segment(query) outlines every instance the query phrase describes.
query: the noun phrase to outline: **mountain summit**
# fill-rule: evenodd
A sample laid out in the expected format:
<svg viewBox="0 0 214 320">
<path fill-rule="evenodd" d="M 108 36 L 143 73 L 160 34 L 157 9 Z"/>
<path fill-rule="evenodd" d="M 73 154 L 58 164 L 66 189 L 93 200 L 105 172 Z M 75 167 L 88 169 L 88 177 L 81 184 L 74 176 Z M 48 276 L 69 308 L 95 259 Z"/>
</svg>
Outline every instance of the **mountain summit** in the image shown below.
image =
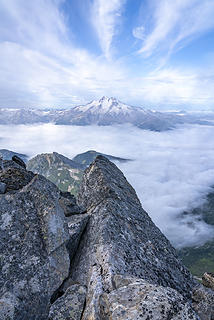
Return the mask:
<svg viewBox="0 0 214 320">
<path fill-rule="evenodd" d="M 143 129 L 147 129 L 157 131 L 167 130 L 172 128 L 175 124 L 180 122 L 181 120 L 180 116 L 170 115 L 153 111 L 139 107 L 130 106 L 120 101 L 113 97 L 108 97 L 104 96 L 99 100 L 94 100 L 87 104 L 78 106 L 66 111 L 57 119 L 56 124 L 84 125 L 108 125 L 123 124 L 128 123 Z"/>
<path fill-rule="evenodd" d="M 87 104 L 83 106 L 78 106 L 74 108 L 75 111 L 86 112 L 102 114 L 117 114 L 115 115 L 121 114 L 125 115 L 134 112 L 138 111 L 139 112 L 145 112 L 142 108 L 130 106 L 120 101 L 113 97 L 108 98 L 107 96 L 103 96 L 100 100 L 94 100 Z M 149 112 L 151 111 L 146 111 Z"/>
</svg>

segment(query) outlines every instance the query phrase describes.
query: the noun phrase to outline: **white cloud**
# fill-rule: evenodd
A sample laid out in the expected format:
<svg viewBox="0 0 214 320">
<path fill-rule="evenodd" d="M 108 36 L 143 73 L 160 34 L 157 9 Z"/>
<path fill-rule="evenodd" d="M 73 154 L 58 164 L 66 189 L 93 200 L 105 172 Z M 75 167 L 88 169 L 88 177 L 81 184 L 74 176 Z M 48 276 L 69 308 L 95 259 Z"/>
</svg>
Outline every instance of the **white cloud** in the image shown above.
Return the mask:
<svg viewBox="0 0 214 320">
<path fill-rule="evenodd" d="M 188 215 L 182 218 L 181 214 L 184 210 L 188 211 L 202 203 L 205 196 L 210 190 L 210 186 L 214 186 L 214 152 L 213 147 L 214 127 L 202 126 L 189 126 L 166 132 L 161 133 L 146 131 L 130 126 L 101 127 L 91 126 L 82 127 L 74 126 L 57 126 L 48 123 L 47 125 L 25 126 L 0 126 L 1 138 L 1 148 L 6 148 L 33 156 L 40 153 L 57 151 L 71 158 L 78 153 L 92 149 L 117 156 L 134 159 L 130 163 L 119 164 L 126 177 L 136 190 L 144 208 L 155 222 L 176 247 L 203 243 L 214 236 L 214 229 L 195 216 Z"/>
<path fill-rule="evenodd" d="M 187 42 L 193 38 L 198 37 L 203 33 L 213 28 L 214 28 L 214 22 L 213 18 L 214 12 L 214 2 L 211 0 L 203 0 L 205 1 L 197 0 L 162 0 L 158 1 L 154 0 L 151 14 L 153 25 L 152 31 L 148 32 L 145 38 L 140 52 L 148 56 L 149 56 L 158 51 L 164 50 L 170 52 L 176 47 L 184 45 L 185 41 Z"/>
<path fill-rule="evenodd" d="M 94 0 L 92 11 L 92 21 L 97 32 L 101 47 L 106 57 L 109 58 L 111 57 L 111 46 L 113 38 L 116 33 L 116 27 L 118 26 L 122 10 L 125 0 Z"/>
</svg>

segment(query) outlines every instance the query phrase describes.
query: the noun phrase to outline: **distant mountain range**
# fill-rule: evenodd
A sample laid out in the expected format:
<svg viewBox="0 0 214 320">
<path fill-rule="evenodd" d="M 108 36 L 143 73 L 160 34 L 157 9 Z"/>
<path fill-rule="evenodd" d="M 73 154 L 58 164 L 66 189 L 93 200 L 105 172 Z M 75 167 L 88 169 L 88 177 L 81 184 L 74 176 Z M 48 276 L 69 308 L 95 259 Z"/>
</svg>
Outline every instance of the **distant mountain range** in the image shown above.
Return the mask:
<svg viewBox="0 0 214 320">
<path fill-rule="evenodd" d="M 0 154 L 2 155 L 4 160 L 11 160 L 13 156 L 17 156 L 23 160 L 25 162 L 27 162 L 28 157 L 27 155 L 15 152 L 5 149 L 0 149 Z"/>
<path fill-rule="evenodd" d="M 64 110 L 49 110 L 27 109 L 10 109 L 0 108 L 0 124 L 22 124 L 47 123 L 52 122 L 58 125 L 78 125 L 82 126 L 89 125 L 102 125 L 106 126 L 111 125 L 128 123 L 136 126 L 142 129 L 157 131 L 165 131 L 174 128 L 177 124 L 189 123 L 206 124 L 213 125 L 214 123 L 207 118 L 203 119 L 199 113 L 194 115 L 183 112 L 159 112 L 146 109 L 139 107 L 133 107 L 121 102 L 113 97 L 109 98 L 104 96 L 99 100 L 94 100 L 86 105 L 78 106 Z"/>
<path fill-rule="evenodd" d="M 75 162 L 80 163 L 84 168 L 85 169 L 93 162 L 98 155 L 102 155 L 104 156 L 111 161 L 116 162 L 114 161 L 123 162 L 127 162 L 132 160 L 130 159 L 125 159 L 120 157 L 116 157 L 111 155 L 105 154 L 98 152 L 97 152 L 93 150 L 89 150 L 89 151 L 76 155 L 72 160 Z"/>
</svg>

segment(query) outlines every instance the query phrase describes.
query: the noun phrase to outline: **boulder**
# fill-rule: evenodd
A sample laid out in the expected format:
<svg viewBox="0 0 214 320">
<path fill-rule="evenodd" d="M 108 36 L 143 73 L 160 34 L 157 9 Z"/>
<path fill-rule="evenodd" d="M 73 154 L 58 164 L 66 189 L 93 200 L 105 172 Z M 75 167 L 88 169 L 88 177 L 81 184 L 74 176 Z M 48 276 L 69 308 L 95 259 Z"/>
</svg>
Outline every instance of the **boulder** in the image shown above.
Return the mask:
<svg viewBox="0 0 214 320">
<path fill-rule="evenodd" d="M 0 244 L 1 260 L 0 295 L 0 319 L 11 320 L 47 320 L 51 298 L 54 293 L 67 277 L 69 273 L 70 260 L 66 247 L 69 238 L 69 234 L 63 210 L 59 204 L 60 193 L 56 186 L 41 176 L 33 174 L 24 170 L 24 168 L 10 168 L 1 174 L 1 179 L 6 179 L 9 192 L 0 196 Z"/>
<path fill-rule="evenodd" d="M 16 191 L 23 188 L 25 186 L 30 183 L 30 182 L 33 178 L 35 176 L 32 172 L 28 172 L 24 169 L 21 167 L 13 167 L 9 166 L 9 167 L 6 166 L 3 171 L 0 171 L 0 182 L 6 184 L 7 188 L 6 187 L 6 192 L 11 192 Z M 4 161 L 4 163 L 6 162 L 8 161 Z"/>
<path fill-rule="evenodd" d="M 212 289 L 213 291 L 214 289 L 214 273 L 204 273 L 204 274 L 202 278 L 202 284 L 207 287 Z"/>
<path fill-rule="evenodd" d="M 182 295 L 172 288 L 159 286 L 150 284 L 144 280 L 141 279 L 129 278 L 117 275 L 115 278 L 116 289 L 109 293 L 105 293 L 100 297 L 101 313 L 101 319 L 105 320 L 109 319 L 120 320 L 128 319 L 143 320 L 161 319 L 162 320 L 179 320 L 183 319 L 188 320 L 199 319 L 197 315 L 193 310 L 190 304 L 186 301 Z"/>
<path fill-rule="evenodd" d="M 12 161 L 16 162 L 16 163 L 25 169 L 26 169 L 26 165 L 24 161 L 19 157 L 17 155 L 13 155 L 12 157 Z"/>
<path fill-rule="evenodd" d="M 88 291 L 86 301 L 86 307 L 84 312 L 83 319 L 100 319 L 100 310 L 99 301 L 101 294 L 108 293 L 115 289 L 113 282 L 114 276 L 118 274 L 144 280 L 152 285 L 171 288 L 175 290 L 183 296 L 185 303 L 191 296 L 191 291 L 195 283 L 190 273 L 182 264 L 178 258 L 175 250 L 166 238 L 154 224 L 148 215 L 143 209 L 134 190 L 130 185 L 120 170 L 112 163 L 102 156 L 98 156 L 88 169 L 86 169 L 83 179 L 78 198 L 78 204 L 86 208 L 90 218 L 83 236 L 82 237 L 76 254 L 71 264 L 71 276 L 74 282 L 77 282 L 88 287 Z"/>
</svg>

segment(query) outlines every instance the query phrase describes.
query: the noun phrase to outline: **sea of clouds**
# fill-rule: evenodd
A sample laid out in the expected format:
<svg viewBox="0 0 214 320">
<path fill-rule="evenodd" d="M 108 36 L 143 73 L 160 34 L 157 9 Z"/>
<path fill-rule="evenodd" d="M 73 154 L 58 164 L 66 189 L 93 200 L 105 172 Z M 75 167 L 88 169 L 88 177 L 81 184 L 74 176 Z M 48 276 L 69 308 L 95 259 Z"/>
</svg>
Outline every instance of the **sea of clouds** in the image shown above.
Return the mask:
<svg viewBox="0 0 214 320">
<path fill-rule="evenodd" d="M 107 127 L 91 126 L 57 126 L 53 124 L 36 125 L 0 126 L 0 149 L 4 148 L 27 154 L 30 158 L 37 154 L 56 151 L 70 158 L 79 153 L 89 150 L 94 150 L 116 156 L 133 159 L 129 162 L 117 164 L 135 189 L 142 203 L 143 207 L 149 214 L 155 223 L 177 248 L 194 245 L 199 245 L 214 237 L 214 228 L 208 225 L 195 215 L 182 215 L 182 213 L 200 205 L 205 201 L 206 195 L 214 184 L 214 127 L 208 126 L 191 125 L 180 127 L 174 130 L 159 133 L 139 129 L 128 125 Z"/>
</svg>

